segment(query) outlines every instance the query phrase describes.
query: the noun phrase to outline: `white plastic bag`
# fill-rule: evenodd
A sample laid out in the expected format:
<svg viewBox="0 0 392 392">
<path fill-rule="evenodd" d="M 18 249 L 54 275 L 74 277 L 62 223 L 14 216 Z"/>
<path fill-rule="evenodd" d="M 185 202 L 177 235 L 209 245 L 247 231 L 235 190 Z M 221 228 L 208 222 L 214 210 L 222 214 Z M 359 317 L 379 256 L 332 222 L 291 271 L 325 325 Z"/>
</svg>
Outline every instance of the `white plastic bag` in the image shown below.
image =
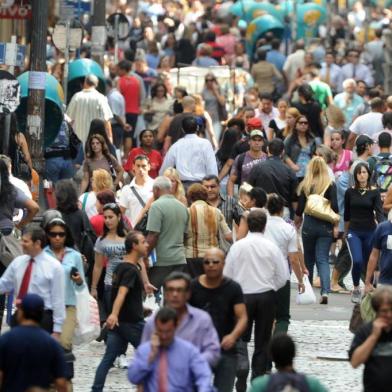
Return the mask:
<svg viewBox="0 0 392 392">
<path fill-rule="evenodd" d="M 305 288 L 304 292 L 302 293 L 297 293 L 296 303 L 299 305 L 306 305 L 315 304 L 316 302 L 316 296 L 310 283 L 309 279 L 307 275 L 303 275 L 303 281 Z"/>
<path fill-rule="evenodd" d="M 77 303 L 76 307 L 77 315 L 77 325 L 75 330 L 73 342 L 75 345 L 79 345 L 88 343 L 92 341 L 98 337 L 100 333 L 100 322 L 98 306 L 97 302 L 90 294 L 86 286 L 82 291 L 76 291 L 76 297 Z"/>
</svg>

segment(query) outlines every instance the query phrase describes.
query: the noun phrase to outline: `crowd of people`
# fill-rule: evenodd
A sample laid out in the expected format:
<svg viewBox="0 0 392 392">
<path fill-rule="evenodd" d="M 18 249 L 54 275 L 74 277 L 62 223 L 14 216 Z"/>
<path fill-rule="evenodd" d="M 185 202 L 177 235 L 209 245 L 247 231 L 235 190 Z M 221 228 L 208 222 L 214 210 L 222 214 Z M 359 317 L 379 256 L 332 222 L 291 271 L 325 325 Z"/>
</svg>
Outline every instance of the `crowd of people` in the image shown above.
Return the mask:
<svg viewBox="0 0 392 392">
<path fill-rule="evenodd" d="M 372 18 L 377 23 L 370 41 L 363 45 L 354 35 L 364 24 L 362 8 L 356 3 L 346 19 L 334 17 L 330 34 L 287 45 L 270 31 L 258 40 L 254 53 L 246 52 L 245 33 L 231 16 L 219 14 L 219 6 L 196 0 L 184 4 L 152 0 L 141 3 L 127 39 L 120 44 L 119 63 L 113 63 L 113 48 L 108 40 L 104 69 L 107 78 L 104 92 L 96 74 L 85 75 L 81 90 L 70 98 L 58 135 L 45 149 L 45 194 L 50 209 L 38 207 L 38 175 L 16 117 L 12 117 L 9 155 L 0 155 L 0 320 L 13 292 L 15 314 L 7 307 L 7 321 L 13 329 L 0 337 L 0 389 L 15 392 L 35 387 L 47 388 L 54 383 L 58 391 L 72 391 L 73 365 L 73 339 L 77 325 L 77 297 L 86 288 L 98 304 L 101 332 L 96 339 L 106 346 L 91 386 L 93 392 L 103 391 L 110 367 L 128 368 L 128 381 L 147 391 L 247 391 L 250 373 L 251 392 L 282 391 L 287 384 L 299 391 L 327 391 L 317 379 L 294 371 L 295 344 L 289 336 L 291 280 L 295 281 L 299 293 L 305 293 L 305 280 L 320 291 L 319 303 L 325 307 L 334 300 L 330 293 L 350 294 L 353 304 L 360 304 L 364 295 L 370 295 L 375 320 L 358 328 L 348 355 L 353 368 L 365 363 L 364 391 L 387 391 L 391 381 L 390 365 L 392 358 L 387 347 L 392 342 L 392 223 L 388 215 L 392 207 L 392 97 L 384 93 L 383 33 L 389 28 L 389 13 L 375 9 Z M 194 65 L 205 72 L 201 90 L 174 84 L 170 73 L 175 66 Z M 63 63 L 48 42 L 48 70 L 62 83 Z M 222 84 L 215 67 L 230 65 L 232 77 Z M 126 1 L 114 5 L 129 16 L 132 10 Z M 88 40 L 79 51 L 82 58 L 91 56 Z M 348 290 L 344 280 L 350 271 L 354 289 Z M 59 345 L 42 333 L 38 326 L 53 335 Z M 134 348 L 132 359 L 126 357 L 129 342 Z M 22 248 L 16 259 L 7 260 L 18 251 L 19 237 Z M 152 301 L 158 309 L 152 313 L 146 304 Z M 254 343 L 251 359 L 248 350 L 252 338 Z M 29 361 L 21 361 L 28 349 Z"/>
</svg>

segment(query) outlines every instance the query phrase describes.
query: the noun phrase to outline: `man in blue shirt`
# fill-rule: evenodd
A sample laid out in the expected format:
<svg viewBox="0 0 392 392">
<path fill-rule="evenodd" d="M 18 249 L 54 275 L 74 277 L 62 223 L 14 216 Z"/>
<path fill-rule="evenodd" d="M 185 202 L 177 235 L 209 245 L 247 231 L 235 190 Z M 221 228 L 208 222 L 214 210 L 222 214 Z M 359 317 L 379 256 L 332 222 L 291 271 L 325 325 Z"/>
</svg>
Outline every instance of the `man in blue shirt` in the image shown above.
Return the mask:
<svg viewBox="0 0 392 392">
<path fill-rule="evenodd" d="M 281 40 L 274 38 L 271 43 L 271 49 L 267 54 L 267 58 L 266 58 L 269 63 L 272 63 L 282 74 L 284 64 L 286 60 L 286 56 L 284 56 L 280 51 Z"/>
<path fill-rule="evenodd" d="M 376 228 L 373 239 L 373 248 L 369 258 L 366 275 L 365 284 L 365 293 L 369 292 L 373 290 L 372 281 L 374 273 L 378 263 L 380 275 L 378 282 L 381 285 L 392 285 L 392 222 L 390 220 L 380 223 Z"/>
<path fill-rule="evenodd" d="M 134 384 L 143 384 L 144 392 L 169 391 L 178 390 L 184 392 L 193 392 L 195 385 L 198 392 L 212 392 L 213 390 L 211 383 L 212 378 L 211 371 L 206 360 L 202 356 L 197 348 L 192 344 L 180 338 L 175 337 L 175 333 L 178 321 L 177 312 L 170 308 L 164 307 L 159 310 L 155 318 L 155 331 L 150 340 L 142 345 L 137 349 L 135 357 L 128 370 L 128 378 Z"/>
</svg>

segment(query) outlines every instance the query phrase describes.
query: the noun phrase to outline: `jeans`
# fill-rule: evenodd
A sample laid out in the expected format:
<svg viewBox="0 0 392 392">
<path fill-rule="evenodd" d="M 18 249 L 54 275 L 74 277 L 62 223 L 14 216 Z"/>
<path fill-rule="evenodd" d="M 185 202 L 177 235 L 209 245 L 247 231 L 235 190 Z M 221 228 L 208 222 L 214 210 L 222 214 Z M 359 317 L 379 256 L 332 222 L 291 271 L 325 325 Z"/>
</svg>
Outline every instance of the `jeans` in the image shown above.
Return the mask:
<svg viewBox="0 0 392 392">
<path fill-rule="evenodd" d="M 248 315 L 248 327 L 242 338 L 246 342 L 250 341 L 253 325 L 255 325 L 254 332 L 254 351 L 251 366 L 252 370 L 251 379 L 263 375 L 268 371 L 270 359 L 269 358 L 268 347 L 271 337 L 273 324 L 275 317 L 276 295 L 275 291 L 272 290 L 267 292 L 254 294 L 245 294 L 244 297 Z"/>
<path fill-rule="evenodd" d="M 237 362 L 237 355 L 235 351 L 229 352 L 221 351 L 221 356 L 219 361 L 217 365 L 214 370 L 214 385 L 218 392 L 232 392 L 234 384 L 236 374 Z"/>
<path fill-rule="evenodd" d="M 134 348 L 137 348 L 140 343 L 141 338 L 144 325 L 144 321 L 136 323 L 132 323 L 120 322 L 118 327 L 112 330 L 109 330 L 106 345 L 106 350 L 102 359 L 96 371 L 94 382 L 92 389 L 93 392 L 101 392 L 104 388 L 106 377 L 116 358 L 126 351 L 128 343 L 132 344 Z"/>
<path fill-rule="evenodd" d="M 349 229 L 347 237 L 347 242 L 352 261 L 352 277 L 354 286 L 359 286 L 359 284 L 361 273 L 364 269 L 366 272 L 366 267 L 370 253 L 372 249 L 372 242 L 374 230 L 368 231 L 362 231 Z"/>
<path fill-rule="evenodd" d="M 321 295 L 330 293 L 330 277 L 329 256 L 329 252 L 333 239 L 333 227 L 331 223 L 306 215 L 305 216 L 302 231 L 302 237 L 304 252 L 304 259 L 306 267 L 309 272 L 309 279 L 312 284 L 313 280 L 314 266 L 316 262 L 321 284 Z"/>
<path fill-rule="evenodd" d="M 235 385 L 236 389 L 236 392 L 246 392 L 247 388 L 247 379 L 249 371 L 250 366 L 248 352 L 247 342 L 241 338 L 237 343 L 237 365 L 236 374 L 237 380 Z"/>
<path fill-rule="evenodd" d="M 52 157 L 54 158 L 49 158 L 45 160 L 45 178 L 53 183 L 55 183 L 60 180 L 65 179 L 71 179 L 74 175 L 74 169 L 73 164 L 71 159 L 66 159 L 62 157 Z"/>
</svg>

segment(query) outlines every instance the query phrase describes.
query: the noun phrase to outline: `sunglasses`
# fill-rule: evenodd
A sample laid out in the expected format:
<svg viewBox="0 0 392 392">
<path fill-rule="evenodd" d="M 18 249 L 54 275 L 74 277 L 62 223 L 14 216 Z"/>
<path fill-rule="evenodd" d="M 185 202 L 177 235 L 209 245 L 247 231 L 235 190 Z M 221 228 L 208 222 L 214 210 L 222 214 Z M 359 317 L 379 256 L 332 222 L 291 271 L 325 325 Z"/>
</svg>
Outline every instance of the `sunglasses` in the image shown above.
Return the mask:
<svg viewBox="0 0 392 392">
<path fill-rule="evenodd" d="M 303 125 L 308 125 L 308 122 L 303 121 L 299 121 L 298 124 Z"/>
<path fill-rule="evenodd" d="M 55 237 L 63 238 L 67 235 L 66 234 L 65 232 L 49 232 L 48 235 L 50 238 L 57 238 Z"/>
<path fill-rule="evenodd" d="M 208 82 L 212 82 L 216 80 L 214 79 L 207 79 L 204 81 Z"/>
<path fill-rule="evenodd" d="M 220 260 L 204 260 L 203 263 L 205 265 L 216 265 L 220 263 Z"/>
<path fill-rule="evenodd" d="M 108 203 L 104 205 L 103 208 L 104 209 L 114 209 L 118 208 L 118 205 L 115 203 Z"/>
<path fill-rule="evenodd" d="M 166 292 L 172 293 L 176 292 L 180 293 L 184 293 L 188 291 L 187 288 L 181 287 L 168 287 L 163 290 Z"/>
</svg>

